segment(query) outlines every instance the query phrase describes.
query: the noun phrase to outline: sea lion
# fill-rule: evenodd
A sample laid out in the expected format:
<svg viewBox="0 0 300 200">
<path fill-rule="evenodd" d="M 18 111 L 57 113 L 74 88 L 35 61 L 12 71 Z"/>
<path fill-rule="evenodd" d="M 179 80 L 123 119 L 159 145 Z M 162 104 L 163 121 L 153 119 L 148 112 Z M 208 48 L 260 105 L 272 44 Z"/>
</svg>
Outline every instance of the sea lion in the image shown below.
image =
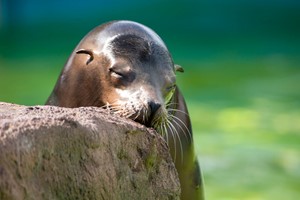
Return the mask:
<svg viewBox="0 0 300 200">
<path fill-rule="evenodd" d="M 176 78 L 175 71 L 184 71 L 180 66 L 175 65 L 169 52 L 166 46 L 162 40 L 153 30 L 139 23 L 128 21 L 114 21 L 99 26 L 94 29 L 85 36 L 73 51 L 68 60 L 59 77 L 55 87 L 46 104 L 64 107 L 73 107 L 90 106 L 105 107 L 118 115 L 132 119 L 156 130 L 163 135 L 167 142 L 177 170 L 179 175 L 181 187 L 181 199 L 204 199 L 203 184 L 199 166 L 194 150 L 191 124 L 186 104 L 184 98 L 176 84 Z"/>
</svg>

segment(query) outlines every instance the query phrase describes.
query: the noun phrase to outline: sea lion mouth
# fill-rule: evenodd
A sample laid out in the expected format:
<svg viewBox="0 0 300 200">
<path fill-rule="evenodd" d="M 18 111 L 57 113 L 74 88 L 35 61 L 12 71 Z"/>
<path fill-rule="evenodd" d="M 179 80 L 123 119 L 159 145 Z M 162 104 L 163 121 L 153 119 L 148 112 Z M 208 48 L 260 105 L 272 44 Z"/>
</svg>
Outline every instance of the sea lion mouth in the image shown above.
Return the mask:
<svg viewBox="0 0 300 200">
<path fill-rule="evenodd" d="M 150 126 L 151 124 L 151 114 L 148 114 L 150 113 L 146 111 L 148 110 L 142 110 L 138 111 L 139 112 L 133 114 L 132 116 L 128 117 L 128 118 L 133 120 L 134 121 L 144 125 L 148 127 L 152 127 Z"/>
<path fill-rule="evenodd" d="M 133 104 L 133 102 L 129 103 L 127 102 L 124 104 L 110 104 L 108 102 L 105 106 L 101 106 L 105 109 L 107 109 L 112 113 L 118 115 L 118 116 L 127 118 L 137 122 L 146 126 L 154 128 L 153 126 L 154 124 L 154 120 L 158 118 L 158 115 L 160 115 L 162 108 L 161 104 L 153 102 L 151 102 L 144 104 Z"/>
<path fill-rule="evenodd" d="M 144 109 L 140 110 L 136 113 L 130 117 L 129 118 L 148 127 L 150 127 L 154 128 L 153 126 L 153 122 L 156 117 L 157 113 L 159 113 L 158 109 L 159 110 L 161 106 L 160 104 L 150 103 L 149 102 L 149 106 L 146 108 L 142 108 Z"/>
</svg>

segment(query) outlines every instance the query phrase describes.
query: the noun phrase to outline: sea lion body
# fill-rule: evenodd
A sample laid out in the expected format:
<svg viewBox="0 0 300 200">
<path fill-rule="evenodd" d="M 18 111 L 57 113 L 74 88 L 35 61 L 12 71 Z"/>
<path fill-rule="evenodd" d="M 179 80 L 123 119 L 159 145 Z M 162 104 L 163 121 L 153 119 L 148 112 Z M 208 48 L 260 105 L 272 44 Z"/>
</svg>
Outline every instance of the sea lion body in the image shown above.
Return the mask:
<svg viewBox="0 0 300 200">
<path fill-rule="evenodd" d="M 179 175 L 181 187 L 181 199 L 204 199 L 203 186 L 202 179 L 197 159 L 194 152 L 191 123 L 185 101 L 181 93 L 176 85 L 176 78 L 175 71 L 180 71 L 181 67 L 175 66 L 166 46 L 159 36 L 153 31 L 147 27 L 138 23 L 129 21 L 113 21 L 97 27 L 85 36 L 73 51 L 59 77 L 55 87 L 46 104 L 64 107 L 72 107 L 91 106 L 104 107 L 121 116 L 129 118 L 141 123 L 149 127 L 153 127 L 166 138 Z"/>
</svg>

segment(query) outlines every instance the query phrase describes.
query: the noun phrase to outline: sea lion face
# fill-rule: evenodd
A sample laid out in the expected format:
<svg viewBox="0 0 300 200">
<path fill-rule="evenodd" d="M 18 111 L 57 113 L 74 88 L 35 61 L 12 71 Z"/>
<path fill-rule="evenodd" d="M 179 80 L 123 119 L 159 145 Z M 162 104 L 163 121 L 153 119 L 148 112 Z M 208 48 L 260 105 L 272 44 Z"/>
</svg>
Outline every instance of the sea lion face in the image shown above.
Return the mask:
<svg viewBox="0 0 300 200">
<path fill-rule="evenodd" d="M 167 115 L 167 103 L 169 103 L 174 92 L 176 79 L 175 76 L 174 64 L 166 48 L 152 41 L 148 41 L 135 35 L 128 34 L 122 35 L 122 34 L 115 37 L 106 44 L 102 52 L 101 56 L 108 60 L 108 65 L 103 68 L 106 70 L 101 73 L 106 73 L 103 88 L 105 92 L 103 98 L 106 106 L 118 115 L 132 119 L 148 126 L 154 126 L 155 119 L 160 115 Z"/>
</svg>

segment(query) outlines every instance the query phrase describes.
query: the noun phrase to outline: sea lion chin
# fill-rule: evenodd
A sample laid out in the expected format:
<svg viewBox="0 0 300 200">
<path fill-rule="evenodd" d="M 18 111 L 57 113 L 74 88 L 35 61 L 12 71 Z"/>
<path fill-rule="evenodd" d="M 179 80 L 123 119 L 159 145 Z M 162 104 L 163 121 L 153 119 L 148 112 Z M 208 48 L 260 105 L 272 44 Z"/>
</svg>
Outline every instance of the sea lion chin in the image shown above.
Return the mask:
<svg viewBox="0 0 300 200">
<path fill-rule="evenodd" d="M 153 30 L 139 23 L 128 21 L 113 21 L 97 27 L 87 34 L 80 42 L 71 54 L 57 81 L 52 93 L 48 99 L 46 104 L 64 107 L 74 107 L 91 106 L 104 107 L 108 109 L 113 113 L 134 120 L 147 126 L 155 128 L 159 133 L 163 135 L 167 142 L 177 170 L 178 172 L 182 190 L 181 199 L 204 199 L 203 184 L 199 166 L 194 151 L 191 124 L 186 104 L 184 99 L 176 84 L 176 71 L 183 72 L 183 69 L 179 65 L 175 65 L 169 52 L 166 46 L 162 40 Z"/>
</svg>

